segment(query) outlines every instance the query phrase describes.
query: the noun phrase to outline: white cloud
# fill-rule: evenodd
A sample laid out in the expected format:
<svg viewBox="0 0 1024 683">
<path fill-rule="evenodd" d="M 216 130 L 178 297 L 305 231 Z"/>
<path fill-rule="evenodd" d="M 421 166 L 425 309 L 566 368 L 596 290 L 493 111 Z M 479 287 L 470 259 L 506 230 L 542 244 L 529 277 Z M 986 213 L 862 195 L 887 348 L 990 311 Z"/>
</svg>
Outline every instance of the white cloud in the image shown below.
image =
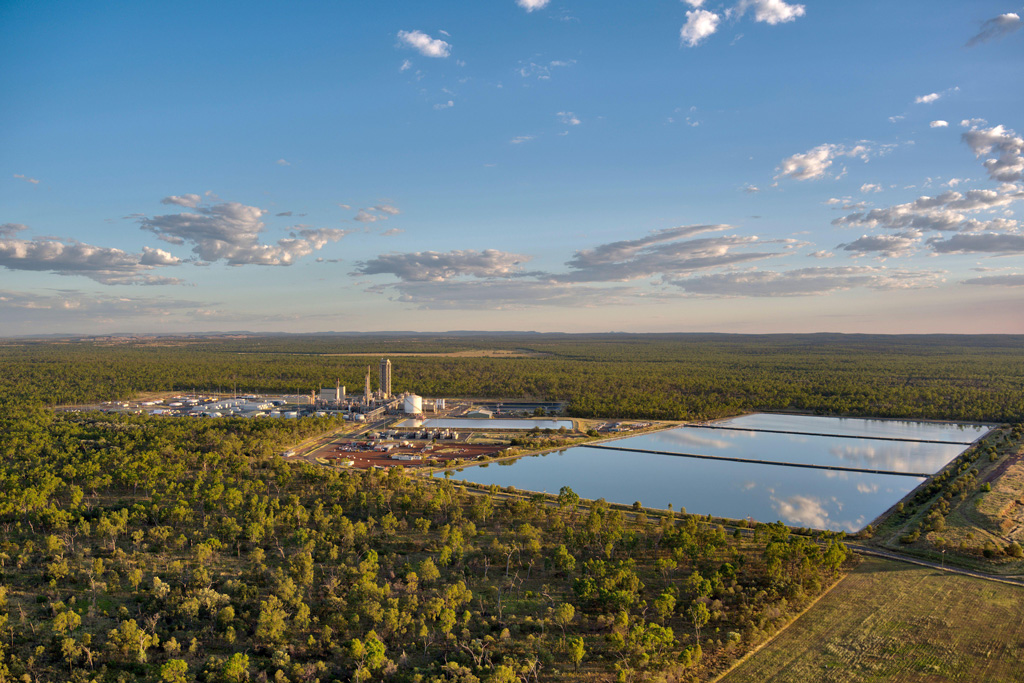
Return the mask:
<svg viewBox="0 0 1024 683">
<path fill-rule="evenodd" d="M 532 12 L 543 8 L 548 5 L 550 0 L 516 0 L 516 4 L 528 12 Z"/>
<path fill-rule="evenodd" d="M 886 235 L 865 235 L 850 243 L 837 245 L 836 249 L 841 249 L 859 254 L 877 254 L 887 257 L 899 257 L 911 253 L 919 244 L 922 233 L 915 231 Z"/>
<path fill-rule="evenodd" d="M 681 0 L 684 2 L 695 8 L 699 8 L 704 4 L 704 0 Z"/>
<path fill-rule="evenodd" d="M 743 191 L 749 194 L 755 194 L 761 192 L 760 188 L 752 184 L 748 184 L 742 187 Z"/>
<path fill-rule="evenodd" d="M 142 253 L 131 253 L 116 248 L 100 247 L 71 240 L 60 240 L 51 238 L 17 239 L 6 237 L 0 239 L 0 266 L 13 270 L 48 272 L 66 276 L 84 276 L 102 284 L 112 285 L 125 284 L 179 284 L 181 280 L 153 276 L 145 273 L 159 267 L 179 265 L 181 261 L 166 251 L 144 247 Z M 9 235 L 25 227 L 15 224 L 0 225 L 0 236 Z"/>
<path fill-rule="evenodd" d="M 873 193 L 882 192 L 883 188 L 879 184 L 869 183 L 864 183 L 860 188 L 860 192 L 865 193 Z"/>
<path fill-rule="evenodd" d="M 695 47 L 702 41 L 716 32 L 721 18 L 713 12 L 700 9 L 686 12 L 687 21 L 680 30 L 680 41 L 691 47 Z"/>
<path fill-rule="evenodd" d="M 1011 12 L 1003 14 L 982 23 L 979 33 L 972 37 L 965 45 L 971 47 L 986 42 L 1004 37 L 1020 29 L 1022 24 L 1021 19 L 1019 15 Z"/>
<path fill-rule="evenodd" d="M 291 163 L 286 160 L 282 158 L 281 158 L 274 162 L 278 165 L 283 166 L 291 166 Z"/>
<path fill-rule="evenodd" d="M 994 190 L 972 190 L 962 193 L 951 189 L 936 196 L 922 196 L 912 202 L 850 214 L 833 220 L 832 224 L 838 227 L 857 227 L 897 229 L 911 229 L 931 231 L 953 231 L 972 232 L 987 230 L 1013 228 L 1015 222 L 997 218 L 986 221 L 973 218 L 970 214 L 1007 206 L 1024 199 L 1024 192 L 1011 186 Z"/>
<path fill-rule="evenodd" d="M 450 54 L 451 45 L 443 40 L 431 38 L 430 36 L 418 30 L 410 31 L 400 30 L 397 35 L 404 44 L 417 50 L 424 56 L 436 58 L 447 58 Z"/>
<path fill-rule="evenodd" d="M 196 213 L 183 213 L 141 218 L 139 222 L 142 229 L 152 232 L 160 239 L 175 245 L 193 244 L 192 251 L 206 262 L 224 260 L 230 265 L 289 265 L 297 259 L 323 247 L 329 242 L 341 239 L 347 232 L 337 229 L 303 229 L 295 231 L 289 238 L 279 239 L 276 245 L 261 244 L 259 238 L 265 227 L 261 218 L 267 211 L 232 201 L 207 207 L 198 207 Z"/>
<path fill-rule="evenodd" d="M 860 288 L 880 290 L 905 289 L 934 286 L 940 276 L 936 273 L 907 271 L 865 266 L 848 266 L 844 267 L 814 267 L 781 272 L 767 271 L 748 271 L 711 274 L 670 282 L 690 294 L 720 297 L 777 297 L 822 295 L 830 292 Z"/>
<path fill-rule="evenodd" d="M 39 180 L 34 178 L 28 177 L 23 174 L 13 174 L 13 178 L 20 179 L 31 184 L 39 184 L 40 182 Z"/>
<path fill-rule="evenodd" d="M 557 113 L 558 119 L 564 124 L 573 126 L 580 125 L 581 121 L 573 112 L 566 111 L 562 111 Z"/>
<path fill-rule="evenodd" d="M 423 252 L 385 254 L 371 260 L 358 263 L 354 275 L 391 274 L 406 282 L 442 282 L 456 278 L 470 276 L 476 278 L 502 278 L 522 274 L 521 264 L 529 260 L 528 256 L 488 249 L 483 251 L 461 250 L 446 252 L 427 251 Z"/>
<path fill-rule="evenodd" d="M 567 67 L 574 65 L 577 60 L 553 60 L 545 64 L 534 62 L 520 62 L 517 72 L 524 78 L 535 78 L 539 80 L 550 80 L 551 76 L 555 69 Z"/>
<path fill-rule="evenodd" d="M 1016 181 L 1024 177 L 1024 139 L 1013 131 L 999 125 L 985 129 L 974 127 L 962 134 L 962 140 L 968 144 L 977 157 L 998 155 L 997 158 L 986 159 L 983 164 L 988 171 L 991 179 L 1002 181 Z"/>
<path fill-rule="evenodd" d="M 401 214 L 398 208 L 388 204 L 381 204 L 370 207 L 360 208 L 353 220 L 363 223 L 371 223 L 388 219 L 393 216 Z"/>
<path fill-rule="evenodd" d="M 759 239 L 755 236 L 730 236 L 696 237 L 701 234 L 731 229 L 730 225 L 691 225 L 654 231 L 641 238 L 607 243 L 591 249 L 577 251 L 566 264 L 573 270 L 567 274 L 552 276 L 561 281 L 584 282 L 628 281 L 658 275 L 667 276 L 754 261 L 778 256 L 781 252 L 759 252 L 737 251 L 754 245 Z"/>
<path fill-rule="evenodd" d="M 929 128 L 945 128 L 949 126 L 948 122 L 944 120 L 934 120 L 929 123 Z"/>
<path fill-rule="evenodd" d="M 914 101 L 918 104 L 929 104 L 934 102 L 941 98 L 941 94 L 933 92 L 925 95 L 916 97 Z"/>
<path fill-rule="evenodd" d="M 511 139 L 509 143 L 518 145 L 535 139 L 535 136 L 531 135 L 522 135 Z"/>
<path fill-rule="evenodd" d="M 790 22 L 805 14 L 805 5 L 793 4 L 788 4 L 782 0 L 741 0 L 729 14 L 735 13 L 736 16 L 742 16 L 748 9 L 753 8 L 755 21 L 772 25 Z"/>
<path fill-rule="evenodd" d="M 858 158 L 866 162 L 874 154 L 884 154 L 891 149 L 892 145 L 884 145 L 876 149 L 873 144 L 866 141 L 862 141 L 851 147 L 847 147 L 840 144 L 822 144 L 804 153 L 795 154 L 783 160 L 777 170 L 776 180 L 785 177 L 789 177 L 798 180 L 809 180 L 828 177 L 828 169 L 837 157 Z"/>
<path fill-rule="evenodd" d="M 454 106 L 453 100 L 448 100 L 447 102 L 434 104 L 433 107 L 436 110 L 443 110 Z"/>
<path fill-rule="evenodd" d="M 201 202 L 201 197 L 197 194 L 186 194 L 178 197 L 174 195 L 166 197 L 161 200 L 161 204 L 170 205 L 176 205 L 188 208 L 194 208 Z"/>
</svg>

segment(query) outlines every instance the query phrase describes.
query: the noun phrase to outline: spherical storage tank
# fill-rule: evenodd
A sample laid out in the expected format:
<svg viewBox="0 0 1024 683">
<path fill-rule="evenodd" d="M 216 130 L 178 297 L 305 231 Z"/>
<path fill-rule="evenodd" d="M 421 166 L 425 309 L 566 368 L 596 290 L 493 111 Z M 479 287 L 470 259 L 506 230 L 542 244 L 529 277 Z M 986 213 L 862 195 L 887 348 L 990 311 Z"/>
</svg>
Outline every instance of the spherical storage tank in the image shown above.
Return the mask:
<svg viewBox="0 0 1024 683">
<path fill-rule="evenodd" d="M 406 396 L 404 403 L 404 412 L 407 414 L 419 414 L 423 412 L 422 401 L 422 397 L 414 394 Z"/>
</svg>

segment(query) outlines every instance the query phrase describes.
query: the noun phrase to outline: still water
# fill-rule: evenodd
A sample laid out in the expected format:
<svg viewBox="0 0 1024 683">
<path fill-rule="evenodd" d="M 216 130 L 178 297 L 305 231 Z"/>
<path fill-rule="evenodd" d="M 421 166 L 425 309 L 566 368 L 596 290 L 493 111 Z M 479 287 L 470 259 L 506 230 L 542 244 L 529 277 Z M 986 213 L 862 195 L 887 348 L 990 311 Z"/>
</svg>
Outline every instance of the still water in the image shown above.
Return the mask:
<svg viewBox="0 0 1024 683">
<path fill-rule="evenodd" d="M 721 430 L 702 428 L 678 428 L 610 442 L 606 445 L 641 449 L 819 465 L 827 465 L 888 471 L 931 474 L 937 471 L 964 450 L 965 446 L 914 442 L 881 441 L 850 437 L 839 438 L 797 434 Z"/>
<path fill-rule="evenodd" d="M 568 430 L 573 429 L 573 420 L 522 419 L 448 418 L 418 420 L 410 419 L 397 424 L 396 428 L 403 429 L 418 428 L 439 429 L 494 430 L 527 430 L 535 428 L 556 430 L 563 426 Z"/>
<path fill-rule="evenodd" d="M 766 414 L 750 414 L 713 423 L 722 426 L 755 429 L 763 429 L 856 436 L 888 437 L 969 443 L 985 434 L 991 428 L 977 425 L 964 425 L 949 423 L 896 420 L 840 418 L 798 415 Z"/>
<path fill-rule="evenodd" d="M 527 457 L 505 464 L 469 467 L 454 473 L 452 479 L 554 493 L 568 485 L 581 497 L 625 504 L 639 501 L 647 507 L 685 509 L 689 512 L 738 519 L 749 518 L 764 522 L 780 520 L 791 525 L 852 532 L 859 530 L 921 483 L 923 478 L 896 475 L 835 472 L 770 465 L 712 461 L 648 453 L 620 452 L 578 446 L 543 456 Z M 828 437 L 690 428 L 680 428 L 607 443 L 632 448 L 815 464 L 830 464 L 924 473 L 936 471 L 968 446 L 863 440 L 852 437 Z M 851 425 L 838 425 L 829 418 L 814 418 L 813 432 L 834 434 Z M 887 425 L 887 436 L 919 438 L 915 423 L 906 433 L 893 430 L 898 423 L 887 421 L 859 421 Z M 758 415 L 757 428 L 790 430 L 791 423 L 774 422 L 775 415 Z M 940 425 L 949 434 L 960 433 L 955 425 Z"/>
</svg>

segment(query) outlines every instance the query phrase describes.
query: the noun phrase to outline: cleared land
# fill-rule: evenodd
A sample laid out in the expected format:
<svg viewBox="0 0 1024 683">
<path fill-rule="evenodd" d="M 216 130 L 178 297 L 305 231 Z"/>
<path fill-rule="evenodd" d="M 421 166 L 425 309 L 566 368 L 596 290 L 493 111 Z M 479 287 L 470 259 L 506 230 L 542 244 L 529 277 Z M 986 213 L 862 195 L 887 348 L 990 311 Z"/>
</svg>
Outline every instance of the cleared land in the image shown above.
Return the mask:
<svg viewBox="0 0 1024 683">
<path fill-rule="evenodd" d="M 724 683 L 807 681 L 849 682 L 864 681 L 938 682 L 943 681 L 1008 681 L 1024 679 L 1024 589 L 1007 585 L 874 558 L 866 558 L 861 565 L 817 604 L 768 645 L 723 679 Z"/>
</svg>

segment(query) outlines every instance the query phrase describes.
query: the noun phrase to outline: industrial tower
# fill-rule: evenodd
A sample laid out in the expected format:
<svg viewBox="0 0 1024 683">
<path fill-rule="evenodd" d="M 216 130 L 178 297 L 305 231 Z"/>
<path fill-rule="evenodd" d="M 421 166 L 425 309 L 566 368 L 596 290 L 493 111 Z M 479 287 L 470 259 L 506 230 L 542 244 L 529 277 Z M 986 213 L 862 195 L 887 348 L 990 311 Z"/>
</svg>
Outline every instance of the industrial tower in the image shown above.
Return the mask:
<svg viewBox="0 0 1024 683">
<path fill-rule="evenodd" d="M 370 370 L 370 366 L 367 366 L 367 369 L 365 377 L 364 392 L 364 404 L 369 405 L 372 399 L 371 391 Z"/>
<path fill-rule="evenodd" d="M 379 387 L 382 398 L 387 399 L 391 397 L 392 391 L 392 369 L 390 360 L 381 358 L 380 362 L 379 375 Z"/>
</svg>

